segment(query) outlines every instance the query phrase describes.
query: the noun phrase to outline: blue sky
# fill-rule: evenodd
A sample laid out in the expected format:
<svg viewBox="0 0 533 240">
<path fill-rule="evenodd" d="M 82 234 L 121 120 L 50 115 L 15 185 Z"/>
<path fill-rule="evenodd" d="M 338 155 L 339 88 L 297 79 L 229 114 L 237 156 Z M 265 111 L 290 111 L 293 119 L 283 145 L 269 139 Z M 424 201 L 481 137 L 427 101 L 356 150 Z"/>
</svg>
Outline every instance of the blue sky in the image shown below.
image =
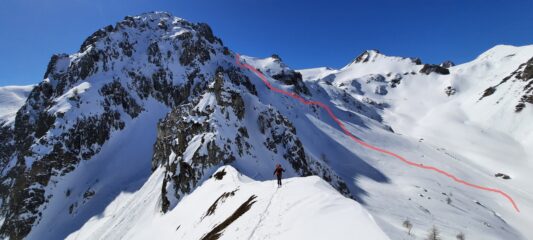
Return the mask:
<svg viewBox="0 0 533 240">
<path fill-rule="evenodd" d="M 325 1 L 273 0 L 129 0 L 125 1 L 109 0 L 3 0 L 0 9 L 0 86 L 29 84 L 41 81 L 51 54 L 76 52 L 84 39 L 99 28 L 116 22 L 126 16 L 157 10 L 166 11 L 194 22 L 207 22 L 230 49 L 243 54 L 262 57 L 277 53 L 293 68 L 304 68 L 326 66 L 338 68 L 345 65 L 365 49 L 377 49 L 388 55 L 419 57 L 425 62 L 438 63 L 448 59 L 459 63 L 469 61 L 482 52 L 497 44 L 527 45 L 533 43 L 533 0 L 392 0 L 344 1 L 330 0 Z"/>
</svg>

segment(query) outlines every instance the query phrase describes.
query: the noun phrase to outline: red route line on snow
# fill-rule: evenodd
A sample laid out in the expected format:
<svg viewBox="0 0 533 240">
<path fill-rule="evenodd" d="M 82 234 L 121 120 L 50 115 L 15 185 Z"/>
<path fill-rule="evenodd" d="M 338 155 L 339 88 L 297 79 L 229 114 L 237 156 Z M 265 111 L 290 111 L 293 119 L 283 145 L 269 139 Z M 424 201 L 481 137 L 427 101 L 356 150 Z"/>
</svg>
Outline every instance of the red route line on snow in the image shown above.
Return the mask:
<svg viewBox="0 0 533 240">
<path fill-rule="evenodd" d="M 236 63 L 238 66 L 242 66 L 254 72 L 265 84 L 270 90 L 293 98 L 306 105 L 317 105 L 326 111 L 329 115 L 338 125 L 346 135 L 350 137 L 354 141 L 362 146 L 387 155 L 394 157 L 411 166 L 434 171 L 446 176 L 456 182 L 475 188 L 500 194 L 508 200 L 517 212 L 520 212 L 518 206 L 510 196 L 504 192 L 498 189 L 490 188 L 481 186 L 467 182 L 445 171 L 438 168 L 410 161 L 397 154 L 381 148 L 372 145 L 361 140 L 348 131 L 342 122 L 336 117 L 328 106 L 321 102 L 307 100 L 295 93 L 286 91 L 272 86 L 271 84 L 262 73 L 249 64 L 240 62 L 240 55 L 236 53 Z"/>
</svg>

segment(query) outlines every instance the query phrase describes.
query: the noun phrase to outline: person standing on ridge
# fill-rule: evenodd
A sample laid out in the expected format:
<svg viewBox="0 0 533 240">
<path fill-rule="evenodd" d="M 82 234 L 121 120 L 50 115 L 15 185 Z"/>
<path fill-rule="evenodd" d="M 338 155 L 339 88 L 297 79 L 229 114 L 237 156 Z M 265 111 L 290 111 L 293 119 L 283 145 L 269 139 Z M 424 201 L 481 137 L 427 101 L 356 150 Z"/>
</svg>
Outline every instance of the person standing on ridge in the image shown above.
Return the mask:
<svg viewBox="0 0 533 240">
<path fill-rule="evenodd" d="M 278 187 L 281 187 L 282 185 L 281 178 L 282 180 L 282 172 L 285 172 L 285 168 L 284 170 L 279 163 L 278 165 L 277 163 L 276 168 L 274 171 L 274 175 L 278 176 L 277 177 L 278 182 L 276 183 L 278 183 Z"/>
</svg>

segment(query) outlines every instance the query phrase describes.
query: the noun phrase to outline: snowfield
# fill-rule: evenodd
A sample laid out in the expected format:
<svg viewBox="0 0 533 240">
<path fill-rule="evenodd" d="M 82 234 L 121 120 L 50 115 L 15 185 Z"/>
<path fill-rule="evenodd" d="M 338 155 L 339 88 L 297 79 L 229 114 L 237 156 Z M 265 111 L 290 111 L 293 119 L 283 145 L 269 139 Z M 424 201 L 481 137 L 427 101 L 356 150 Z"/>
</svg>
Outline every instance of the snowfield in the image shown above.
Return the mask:
<svg viewBox="0 0 533 240">
<path fill-rule="evenodd" d="M 157 239 L 207 239 L 207 234 L 231 216 L 244 203 L 251 199 L 249 209 L 220 231 L 220 239 L 350 239 L 359 238 L 372 240 L 389 239 L 377 225 L 370 214 L 358 203 L 341 195 L 327 183 L 318 177 L 298 177 L 285 179 L 282 187 L 278 189 L 276 181 L 255 181 L 240 173 L 230 166 L 223 166 L 215 174 L 224 173 L 221 180 L 211 177 L 192 193 L 182 200 L 178 206 L 163 216 L 158 209 L 160 196 L 155 190 L 160 189 L 162 172 L 158 169 L 136 194 L 121 194 L 111 203 L 101 215 L 89 219 L 82 229 L 69 235 L 68 239 L 149 239 L 157 235 Z"/>
<path fill-rule="evenodd" d="M 377 140 L 374 145 L 385 147 L 397 153 L 402 153 L 401 147 L 406 141 L 417 142 L 416 146 L 406 147 L 412 151 L 401 156 L 413 156 L 408 159 L 437 166 L 473 183 L 499 188 L 513 197 L 520 209 L 520 213 L 516 213 L 508 201 L 496 194 L 488 194 L 453 183 L 446 179 L 438 180 L 437 184 L 444 194 L 442 183 L 450 188 L 470 192 L 478 192 L 485 196 L 481 198 L 469 197 L 471 202 L 498 201 L 498 209 L 488 208 L 486 209 L 522 231 L 526 239 L 532 239 L 533 233 L 529 226 L 533 226 L 533 219 L 526 213 L 533 212 L 533 182 L 530 174 L 533 169 L 533 125 L 527 123 L 533 122 L 533 110 L 530 105 L 520 113 L 515 113 L 515 106 L 523 94 L 525 82 L 515 80 L 504 83 L 495 93 L 480 100 L 485 89 L 497 84 L 521 65 L 533 57 L 533 46 L 518 47 L 501 45 L 489 50 L 470 62 L 452 67 L 449 75 L 441 75 L 433 73 L 424 76 L 418 73 L 421 67 L 411 63 L 409 59 L 372 55 L 374 59 L 366 63 L 353 63 L 337 71 L 300 70 L 304 78 L 311 82 L 329 82 L 334 86 L 342 89 L 352 96 L 362 100 L 369 99 L 375 104 L 387 105 L 382 112 L 383 122 L 393 128 L 396 136 L 390 136 L 380 139 L 376 136 L 368 136 Z M 401 82 L 396 88 L 388 88 L 388 94 L 381 94 L 376 90 L 389 83 L 374 76 L 377 74 L 394 77 L 395 72 L 401 74 Z M 415 182 L 401 184 L 405 190 L 419 192 L 417 197 L 409 198 L 409 201 L 428 197 L 428 193 L 414 190 L 420 186 Z M 387 202 L 374 209 L 373 205 L 377 205 L 379 198 L 372 198 L 368 203 L 372 213 L 380 215 Z M 418 175 L 419 170 L 403 166 L 402 175 Z M 502 173 L 512 176 L 511 181 L 493 177 L 497 173 Z M 457 92 L 449 96 L 444 94 L 449 85 Z M 393 138 L 403 138 L 404 143 L 393 143 Z M 481 238 L 509 239 L 503 236 L 491 236 Z M 469 233 L 478 240 L 483 233 Z M 446 221 L 447 217 L 439 217 L 438 221 Z M 392 177 L 393 181 L 398 181 L 401 177 Z M 391 177 L 397 174 L 384 174 Z"/>
</svg>

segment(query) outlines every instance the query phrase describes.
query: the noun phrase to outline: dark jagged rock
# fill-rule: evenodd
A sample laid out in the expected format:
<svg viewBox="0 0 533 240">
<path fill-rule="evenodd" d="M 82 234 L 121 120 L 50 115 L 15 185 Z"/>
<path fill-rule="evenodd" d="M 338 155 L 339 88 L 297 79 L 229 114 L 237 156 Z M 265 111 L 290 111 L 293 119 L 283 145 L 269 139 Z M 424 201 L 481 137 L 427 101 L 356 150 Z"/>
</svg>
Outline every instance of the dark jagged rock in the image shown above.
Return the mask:
<svg viewBox="0 0 533 240">
<path fill-rule="evenodd" d="M 515 112 L 517 112 L 517 113 L 522 111 L 525 107 L 525 103 L 522 102 L 518 103 L 515 107 Z"/>
<path fill-rule="evenodd" d="M 501 173 L 497 173 L 493 176 L 497 177 L 501 177 L 501 178 L 506 180 L 511 179 L 509 175 Z"/>
<path fill-rule="evenodd" d="M 170 207 L 167 194 L 173 195 L 173 198 L 181 198 L 182 194 L 189 193 L 195 188 L 201 178 L 205 173 L 206 168 L 219 165 L 222 163 L 231 163 L 235 157 L 229 153 L 225 151 L 225 147 L 221 148 L 211 141 L 205 143 L 207 151 L 207 155 L 202 155 L 195 153 L 191 160 L 193 164 L 183 161 L 182 156 L 188 146 L 189 141 L 195 136 L 200 136 L 210 132 L 212 127 L 207 122 L 199 123 L 195 122 L 191 119 L 184 119 L 184 116 L 189 116 L 197 114 L 204 116 L 205 113 L 195 113 L 190 105 L 183 105 L 170 113 L 158 126 L 158 139 L 154 147 L 154 158 L 152 165 L 153 170 L 162 164 L 166 166 L 167 176 L 164 181 L 165 188 L 163 194 L 163 202 L 169 203 L 162 206 L 163 212 L 167 211 Z M 163 162 L 172 152 L 178 157 L 168 162 Z M 179 144 L 172 144 L 176 142 Z"/>
<path fill-rule="evenodd" d="M 105 84 L 100 91 L 101 95 L 105 97 L 103 105 L 105 110 L 109 112 L 111 105 L 122 106 L 125 112 L 129 114 L 133 118 L 137 117 L 144 109 L 130 96 L 127 90 L 123 87 L 119 81 L 114 81 L 111 83 Z"/>
<path fill-rule="evenodd" d="M 84 41 L 80 47 L 79 53 L 80 52 L 84 52 L 89 46 L 93 46 L 97 41 L 107 36 L 108 32 L 112 32 L 114 29 L 114 27 L 110 25 L 109 25 L 104 28 L 100 29 L 95 32 Z"/>
<path fill-rule="evenodd" d="M 515 112 L 520 112 L 526 107 L 526 103 L 531 104 L 533 104 L 533 94 L 525 94 L 527 95 L 523 95 L 519 101 L 519 102 L 515 107 Z"/>
<path fill-rule="evenodd" d="M 523 71 L 517 78 L 521 79 L 525 81 L 526 81 L 533 78 L 533 58 L 531 58 L 526 64 L 526 65 Z"/>
<path fill-rule="evenodd" d="M 310 93 L 304 82 L 303 82 L 301 73 L 291 70 L 288 71 L 282 70 L 282 72 L 272 76 L 272 78 L 273 78 L 282 82 L 285 84 L 294 86 L 296 92 L 301 93 L 308 95 Z"/>
<path fill-rule="evenodd" d="M 494 87 L 490 87 L 486 89 L 483 94 L 481 98 L 480 99 L 480 100 L 484 98 L 493 94 L 496 90 L 496 88 Z"/>
<path fill-rule="evenodd" d="M 456 93 L 456 89 L 450 86 L 449 86 L 445 88 L 445 92 L 447 96 L 450 96 L 455 94 Z"/>
<path fill-rule="evenodd" d="M 241 120 L 244 116 L 244 101 L 238 92 L 231 90 L 224 89 L 224 74 L 223 70 L 219 69 L 215 75 L 214 86 L 214 91 L 217 102 L 220 106 L 231 106 L 235 112 L 236 116 Z"/>
<path fill-rule="evenodd" d="M 425 64 L 421 70 L 418 72 L 428 75 L 431 73 L 434 73 L 443 75 L 447 75 L 450 73 L 448 69 L 440 66 L 439 65 L 429 64 Z"/>
<path fill-rule="evenodd" d="M 197 61 L 202 64 L 211 59 L 210 58 L 210 53 L 214 49 L 211 49 L 207 43 L 204 38 L 194 39 L 191 34 L 183 34 L 178 38 L 181 40 L 181 44 L 182 52 L 179 58 L 181 64 L 183 65 L 190 66 L 193 62 Z"/>
<path fill-rule="evenodd" d="M 394 88 L 401 83 L 402 78 L 403 78 L 401 74 L 397 74 L 390 80 L 390 84 L 391 88 Z"/>
<path fill-rule="evenodd" d="M 385 85 L 378 85 L 380 86 L 376 86 L 376 88 L 374 92 L 377 94 L 382 95 L 386 95 L 388 93 L 387 88 L 387 86 Z"/>
<path fill-rule="evenodd" d="M 379 74 L 370 74 L 372 75 L 368 75 L 368 77 L 366 79 L 366 83 L 376 82 L 380 83 L 384 83 L 386 80 L 386 79 L 383 75 Z"/>
<path fill-rule="evenodd" d="M 421 59 L 417 57 L 415 58 L 411 58 L 411 61 L 417 65 L 422 65 L 423 63 Z"/>
<path fill-rule="evenodd" d="M 72 63 L 71 68 L 68 70 L 71 71 L 74 76 L 77 76 L 82 80 L 86 79 L 88 76 L 93 74 L 97 72 L 99 68 L 98 63 L 100 59 L 105 59 L 100 55 L 103 55 L 103 52 L 101 50 L 97 50 L 93 48 L 94 49 L 92 49 L 82 56 L 78 62 Z"/>
<path fill-rule="evenodd" d="M 119 48 L 121 48 L 123 54 L 128 57 L 132 57 L 134 51 L 134 47 L 132 43 L 131 43 L 126 40 L 127 41 L 120 42 L 118 45 Z M 127 36 L 127 35 L 128 34 L 124 35 Z"/>
<path fill-rule="evenodd" d="M 271 57 L 276 60 L 280 62 L 282 62 L 282 61 L 281 57 L 277 54 L 272 54 Z"/>
<path fill-rule="evenodd" d="M 160 66 L 161 64 L 162 56 L 157 42 L 152 42 L 148 47 L 148 62 L 152 63 L 157 66 Z"/>
<path fill-rule="evenodd" d="M 220 180 L 222 180 L 226 173 L 224 169 L 221 169 L 223 170 L 217 172 L 213 175 L 215 179 Z"/>
<path fill-rule="evenodd" d="M 212 30 L 209 25 L 208 25 L 204 23 L 199 23 L 195 25 L 197 30 L 201 36 L 205 38 L 208 42 L 213 43 L 216 41 L 218 41 L 222 46 L 220 39 L 216 38 L 213 34 Z"/>
<path fill-rule="evenodd" d="M 360 54 L 354 61 L 354 63 L 364 63 L 370 61 L 374 55 L 380 54 L 380 51 L 378 50 L 367 50 Z"/>
<path fill-rule="evenodd" d="M 447 60 L 443 62 L 439 65 L 444 68 L 449 68 L 455 66 L 455 63 L 449 60 Z"/>
<path fill-rule="evenodd" d="M 60 59 L 68 59 L 68 55 L 66 54 L 54 54 L 51 58 L 48 64 L 48 66 L 43 78 L 45 79 L 49 77 L 49 75 L 56 73 L 57 71 L 56 67 L 57 63 Z M 55 75 L 54 77 L 56 77 Z"/>
<path fill-rule="evenodd" d="M 220 197 L 216 199 L 214 203 L 209 207 L 206 213 L 202 218 L 202 219 L 206 217 L 214 214 L 219 202 L 223 202 L 230 197 L 233 197 L 238 190 L 239 189 L 235 189 L 234 191 L 228 192 L 223 193 Z M 220 171 L 223 172 L 225 175 L 225 172 L 224 171 Z M 220 177 L 219 181 L 221 179 Z M 221 172 L 216 172 L 219 173 Z"/>
<path fill-rule="evenodd" d="M 522 112 L 525 107 L 529 104 L 533 104 L 533 57 L 526 62 L 519 65 L 518 68 L 505 77 L 496 85 L 490 87 L 485 90 L 480 100 L 484 98 L 493 94 L 497 89 L 500 85 L 504 84 L 513 78 L 513 81 L 520 80 L 524 82 L 527 82 L 523 88 L 524 95 L 519 99 L 517 104 L 515 107 L 515 112 L 518 113 Z"/>
<path fill-rule="evenodd" d="M 213 79 L 213 86 L 206 90 L 215 95 L 217 107 L 211 107 L 202 111 L 195 110 L 193 106 L 200 99 L 194 99 L 192 103 L 179 105 L 158 124 L 158 138 L 154 147 L 154 155 L 151 168 L 155 169 L 159 166 L 165 166 L 166 174 L 163 185 L 162 194 L 162 211 L 165 212 L 174 205 L 169 199 L 180 199 L 184 194 L 189 193 L 196 188 L 203 176 L 216 167 L 233 162 L 236 158 L 231 151 L 232 146 L 238 146 L 239 156 L 249 151 L 250 146 L 244 139 L 249 137 L 246 129 L 242 127 L 236 128 L 237 135 L 232 139 L 225 139 L 222 145 L 216 143 L 214 139 L 204 139 L 214 133 L 216 126 L 210 121 L 197 122 L 195 118 L 209 118 L 218 110 L 228 118 L 235 118 L 242 121 L 244 114 L 244 101 L 239 93 L 234 90 L 235 86 L 242 86 L 245 90 L 254 89 L 242 83 L 250 81 L 233 68 L 229 69 L 218 68 Z M 193 137 L 201 137 L 205 152 L 196 151 L 190 160 L 183 159 L 183 155 Z M 175 155 L 175 159 L 169 159 L 169 155 Z M 249 93 L 253 95 L 258 93 Z"/>
<path fill-rule="evenodd" d="M 218 224 L 209 232 L 200 239 L 203 240 L 215 240 L 219 239 L 222 234 L 222 233 L 227 226 L 228 226 L 249 210 L 256 201 L 257 200 L 255 200 L 257 196 L 253 195 L 252 196 L 237 208 L 234 213 L 227 218 L 227 219 L 222 222 Z"/>
<path fill-rule="evenodd" d="M 255 85 L 251 83 L 251 81 L 248 76 L 240 74 L 239 70 L 235 68 L 231 68 L 227 70 L 226 71 L 226 75 L 227 74 L 232 83 L 238 86 L 242 84 L 252 94 L 257 96 L 257 91 Z"/>
</svg>

